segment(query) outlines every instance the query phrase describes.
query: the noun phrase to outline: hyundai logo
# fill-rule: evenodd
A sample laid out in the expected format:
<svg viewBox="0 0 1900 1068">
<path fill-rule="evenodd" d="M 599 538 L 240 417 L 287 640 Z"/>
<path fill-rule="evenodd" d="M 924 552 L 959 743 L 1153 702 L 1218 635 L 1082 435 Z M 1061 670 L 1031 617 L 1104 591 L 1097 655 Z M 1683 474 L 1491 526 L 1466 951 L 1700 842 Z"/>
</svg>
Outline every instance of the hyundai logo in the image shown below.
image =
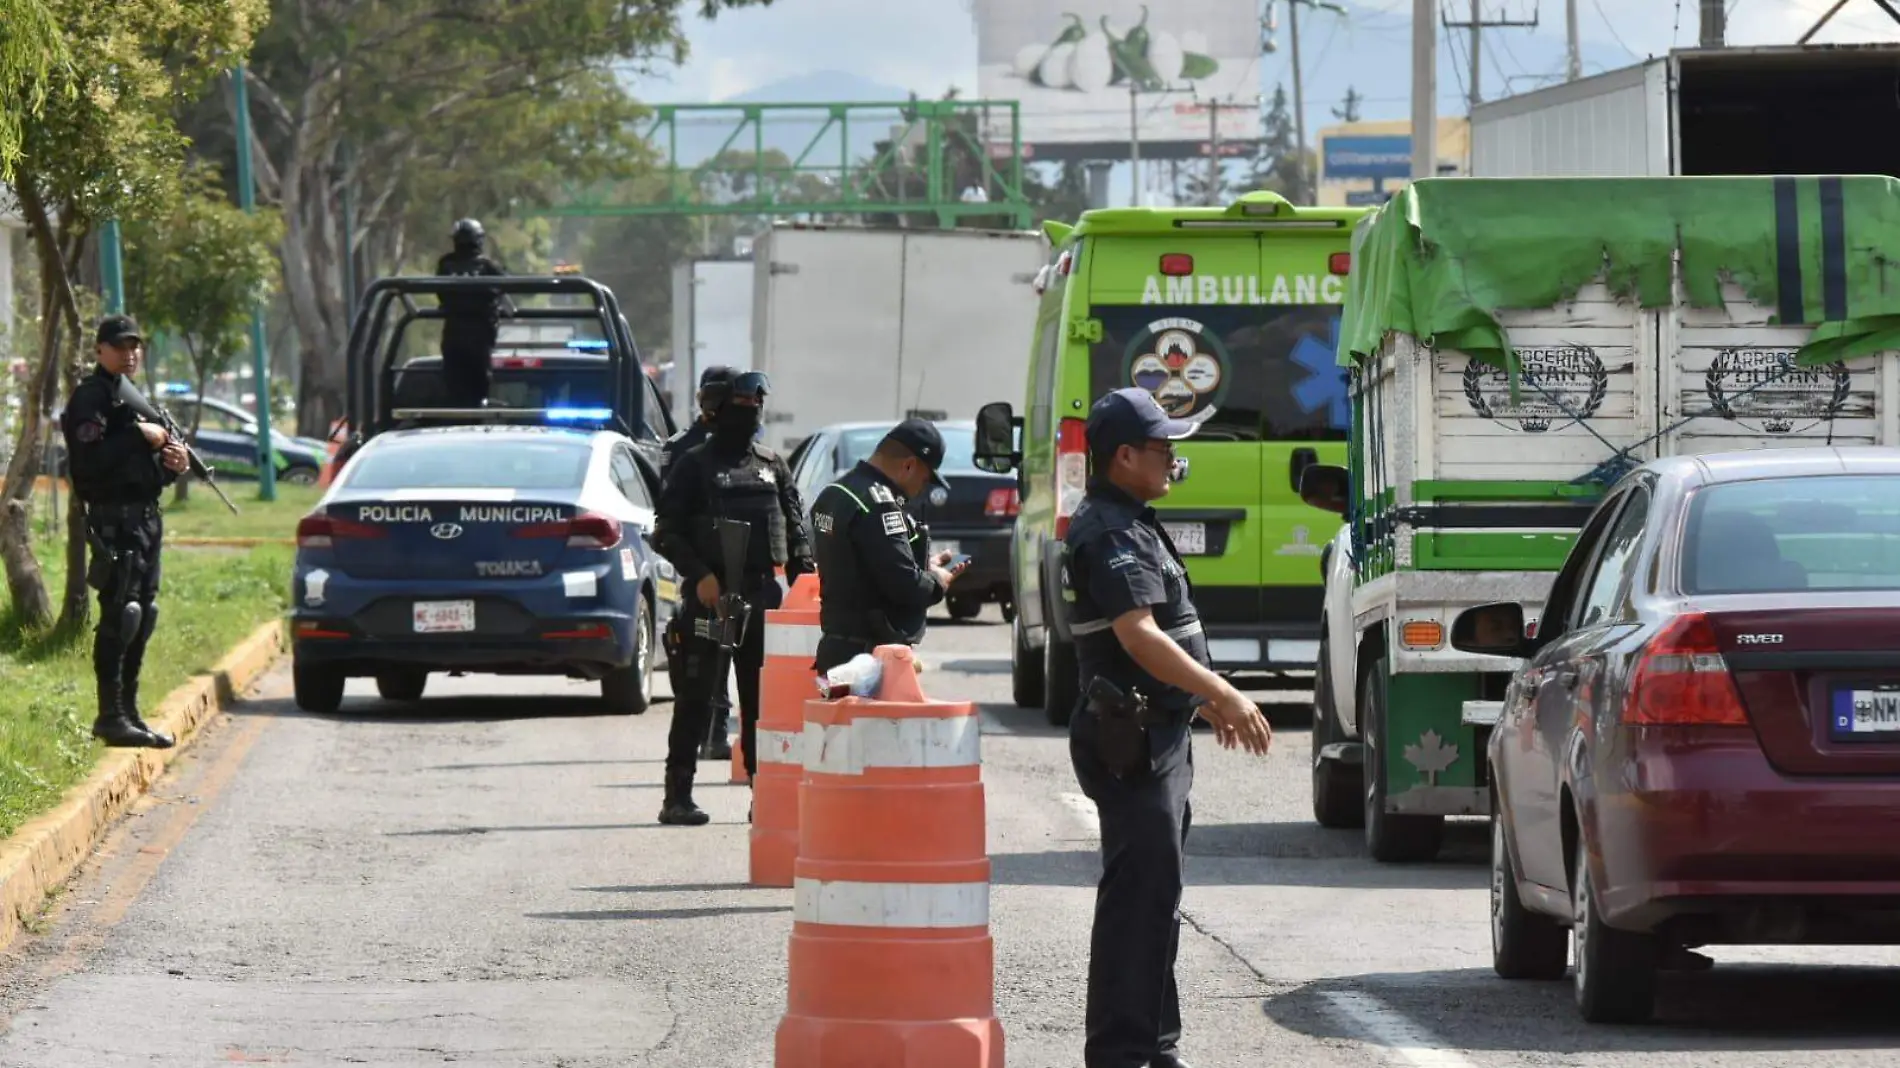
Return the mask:
<svg viewBox="0 0 1900 1068">
<path fill-rule="evenodd" d="M 453 539 L 460 536 L 464 532 L 460 524 L 449 522 L 435 524 L 430 531 L 435 538 L 443 540 Z"/>
</svg>

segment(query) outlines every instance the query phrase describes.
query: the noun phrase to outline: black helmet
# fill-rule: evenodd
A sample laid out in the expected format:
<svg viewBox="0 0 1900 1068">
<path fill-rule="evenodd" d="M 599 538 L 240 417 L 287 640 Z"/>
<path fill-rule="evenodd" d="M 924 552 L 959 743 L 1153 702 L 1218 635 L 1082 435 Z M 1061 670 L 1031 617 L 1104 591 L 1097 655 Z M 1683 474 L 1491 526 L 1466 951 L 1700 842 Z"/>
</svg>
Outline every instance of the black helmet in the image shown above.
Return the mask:
<svg viewBox="0 0 1900 1068">
<path fill-rule="evenodd" d="M 485 231 L 480 221 L 473 218 L 463 218 L 456 222 L 452 230 L 452 241 L 458 247 L 480 247 L 485 239 Z"/>
</svg>

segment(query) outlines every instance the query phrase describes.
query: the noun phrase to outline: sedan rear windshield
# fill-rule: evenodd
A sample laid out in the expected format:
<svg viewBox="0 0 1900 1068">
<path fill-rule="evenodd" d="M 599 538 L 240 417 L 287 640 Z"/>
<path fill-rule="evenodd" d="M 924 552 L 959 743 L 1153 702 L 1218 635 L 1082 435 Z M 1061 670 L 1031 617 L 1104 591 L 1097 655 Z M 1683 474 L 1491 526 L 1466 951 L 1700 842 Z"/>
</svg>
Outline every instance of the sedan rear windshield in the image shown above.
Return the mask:
<svg viewBox="0 0 1900 1068">
<path fill-rule="evenodd" d="M 1773 593 L 1806 590 L 1900 589 L 1900 477 L 1875 475 L 1778 478 L 1715 485 L 1696 492 L 1686 527 L 1682 568 L 1683 590 L 1687 593 Z"/>
<path fill-rule="evenodd" d="M 459 437 L 376 441 L 364 449 L 347 481 L 348 489 L 494 489 L 549 490 L 578 488 L 582 483 L 591 454 L 591 446 L 585 441 L 501 439 L 490 440 Z"/>
</svg>

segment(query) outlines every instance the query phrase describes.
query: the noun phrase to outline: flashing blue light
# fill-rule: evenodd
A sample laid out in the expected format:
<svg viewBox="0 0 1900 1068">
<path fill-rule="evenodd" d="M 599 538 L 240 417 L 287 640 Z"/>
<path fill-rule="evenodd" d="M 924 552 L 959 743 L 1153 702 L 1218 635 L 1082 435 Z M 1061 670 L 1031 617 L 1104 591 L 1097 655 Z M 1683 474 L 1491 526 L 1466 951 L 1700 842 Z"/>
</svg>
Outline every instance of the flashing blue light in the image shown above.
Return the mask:
<svg viewBox="0 0 1900 1068">
<path fill-rule="evenodd" d="M 566 347 L 570 349 L 583 350 L 606 351 L 609 347 L 609 343 L 603 339 L 569 339 L 566 343 Z"/>
<path fill-rule="evenodd" d="M 604 421 L 612 418 L 612 409 L 603 408 L 551 408 L 546 410 L 546 417 L 551 421 L 574 421 L 597 420 Z"/>
<path fill-rule="evenodd" d="M 194 389 L 187 383 L 167 382 L 159 384 L 159 392 L 168 395 L 184 395 L 192 393 Z"/>
</svg>

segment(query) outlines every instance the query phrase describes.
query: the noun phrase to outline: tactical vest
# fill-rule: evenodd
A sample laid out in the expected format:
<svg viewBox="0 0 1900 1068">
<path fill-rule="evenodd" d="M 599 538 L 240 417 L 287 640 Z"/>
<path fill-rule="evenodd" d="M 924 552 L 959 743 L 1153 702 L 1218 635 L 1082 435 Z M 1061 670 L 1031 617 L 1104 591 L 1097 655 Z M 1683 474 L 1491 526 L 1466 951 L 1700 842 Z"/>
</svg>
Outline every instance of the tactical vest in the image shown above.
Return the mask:
<svg viewBox="0 0 1900 1068">
<path fill-rule="evenodd" d="M 768 573 L 788 561 L 788 533 L 780 493 L 779 475 L 768 458 L 773 454 L 755 445 L 737 459 L 712 448 L 701 451 L 704 500 L 708 501 L 708 512 L 697 527 L 697 550 L 707 562 L 719 561 L 722 574 L 724 564 L 714 519 L 723 518 L 748 523 L 752 531 L 743 570 L 753 574 Z"/>
</svg>

